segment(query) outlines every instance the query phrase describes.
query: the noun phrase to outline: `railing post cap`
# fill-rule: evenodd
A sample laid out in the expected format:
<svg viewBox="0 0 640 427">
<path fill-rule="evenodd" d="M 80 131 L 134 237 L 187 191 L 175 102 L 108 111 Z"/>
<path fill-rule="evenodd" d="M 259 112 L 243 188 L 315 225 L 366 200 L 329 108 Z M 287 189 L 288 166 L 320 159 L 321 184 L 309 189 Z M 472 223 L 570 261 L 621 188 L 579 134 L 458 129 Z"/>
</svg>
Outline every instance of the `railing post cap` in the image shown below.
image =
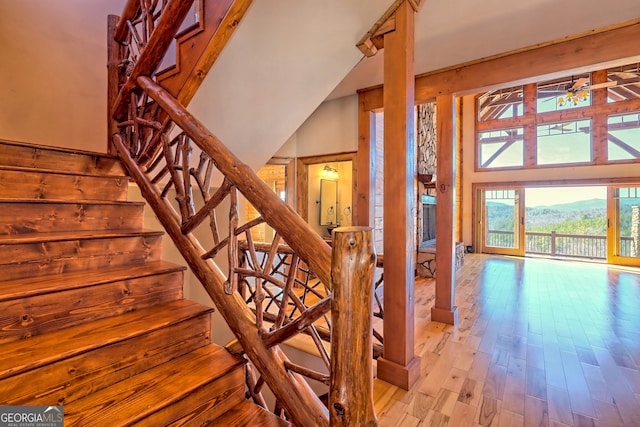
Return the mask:
<svg viewBox="0 0 640 427">
<path fill-rule="evenodd" d="M 362 232 L 371 231 L 372 229 L 371 227 L 367 226 L 347 226 L 343 227 L 334 228 L 333 233 L 345 233 Z"/>
</svg>

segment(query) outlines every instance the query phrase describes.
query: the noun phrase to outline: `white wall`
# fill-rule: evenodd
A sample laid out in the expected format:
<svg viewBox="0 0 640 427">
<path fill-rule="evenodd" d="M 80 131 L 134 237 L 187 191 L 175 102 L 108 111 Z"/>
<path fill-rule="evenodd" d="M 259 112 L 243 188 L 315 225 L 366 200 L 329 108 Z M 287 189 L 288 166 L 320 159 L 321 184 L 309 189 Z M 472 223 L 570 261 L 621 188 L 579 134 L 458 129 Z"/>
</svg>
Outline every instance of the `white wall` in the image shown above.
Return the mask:
<svg viewBox="0 0 640 427">
<path fill-rule="evenodd" d="M 296 156 L 301 157 L 355 151 L 358 147 L 358 99 L 357 94 L 325 102 L 320 105 L 313 113 L 297 130 L 294 135 L 296 146 Z"/>
<path fill-rule="evenodd" d="M 58 0 L 52 1 L 30 0 L 0 0 L 0 138 L 5 139 L 95 151 L 106 152 L 106 108 L 107 14 L 120 14 L 126 0 Z"/>
</svg>

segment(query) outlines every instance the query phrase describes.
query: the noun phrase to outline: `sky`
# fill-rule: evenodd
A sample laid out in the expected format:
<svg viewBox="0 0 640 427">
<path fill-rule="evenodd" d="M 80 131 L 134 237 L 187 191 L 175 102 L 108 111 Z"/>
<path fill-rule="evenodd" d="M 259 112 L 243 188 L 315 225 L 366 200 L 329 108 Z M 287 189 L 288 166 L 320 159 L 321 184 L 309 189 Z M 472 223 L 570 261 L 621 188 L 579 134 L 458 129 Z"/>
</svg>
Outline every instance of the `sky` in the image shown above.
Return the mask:
<svg viewBox="0 0 640 427">
<path fill-rule="evenodd" d="M 596 198 L 606 200 L 607 192 L 606 186 L 582 186 L 580 187 L 550 187 L 526 188 L 525 193 L 525 204 L 527 207 L 546 206 L 557 204 L 569 203 L 584 200 L 588 200 Z"/>
</svg>

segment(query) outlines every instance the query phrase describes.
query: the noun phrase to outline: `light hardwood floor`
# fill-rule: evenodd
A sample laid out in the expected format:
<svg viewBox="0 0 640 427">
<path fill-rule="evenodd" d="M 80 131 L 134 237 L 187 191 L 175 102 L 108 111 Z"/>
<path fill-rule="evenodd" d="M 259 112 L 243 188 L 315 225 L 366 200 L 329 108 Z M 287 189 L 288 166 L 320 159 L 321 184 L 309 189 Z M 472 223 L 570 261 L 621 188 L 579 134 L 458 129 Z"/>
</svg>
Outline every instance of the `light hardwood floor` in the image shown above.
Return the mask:
<svg viewBox="0 0 640 427">
<path fill-rule="evenodd" d="M 416 354 L 421 357 L 422 377 L 410 391 L 404 391 L 376 379 L 374 384 L 375 404 L 380 426 L 640 426 L 640 269 L 628 268 L 578 262 L 472 254 L 465 257 L 465 264 L 457 275 L 456 304 L 459 308 L 459 325 L 454 327 L 430 321 L 430 311 L 434 297 L 433 279 L 416 279 Z"/>
</svg>

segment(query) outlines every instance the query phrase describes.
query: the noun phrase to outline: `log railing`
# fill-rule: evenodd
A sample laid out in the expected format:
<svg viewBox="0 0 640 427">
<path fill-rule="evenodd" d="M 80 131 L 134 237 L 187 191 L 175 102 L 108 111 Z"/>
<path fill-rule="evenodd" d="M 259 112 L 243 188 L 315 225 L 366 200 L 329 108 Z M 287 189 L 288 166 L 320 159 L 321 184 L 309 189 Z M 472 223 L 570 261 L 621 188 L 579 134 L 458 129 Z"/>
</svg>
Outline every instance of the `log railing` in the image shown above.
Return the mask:
<svg viewBox="0 0 640 427">
<path fill-rule="evenodd" d="M 342 344 L 327 351 L 324 340 L 331 334 L 331 308 L 337 304 L 341 313 L 358 313 L 359 324 L 365 325 L 367 316 L 371 319 L 371 278 L 367 271 L 373 259 L 361 237 L 350 237 L 342 252 L 351 268 L 340 267 L 340 282 L 348 282 L 350 294 L 359 288 L 370 303 L 361 302 L 359 307 L 344 305 L 353 303 L 353 297 L 335 301 L 331 269 L 331 250 L 324 240 L 200 122 L 168 91 L 155 81 L 155 73 L 193 0 L 132 0 L 126 5 L 122 18 L 110 18 L 110 30 L 113 40 L 109 49 L 110 127 L 115 150 L 170 237 L 211 298 L 237 339 L 226 347 L 231 351 L 245 355 L 251 363 L 247 378 L 249 393 L 257 403 L 265 405 L 260 391 L 266 383 L 277 399 L 276 408 L 282 408 L 289 419 L 297 426 L 320 426 L 329 424 L 329 412 L 320 401 L 305 378 L 316 380 L 331 386 L 330 395 L 342 396 L 333 408 L 340 419 L 345 420 L 345 414 L 360 414 L 358 420 L 368 419 L 363 425 L 374 425 L 376 420 L 370 405 L 371 388 L 339 375 L 333 383 L 333 360 L 351 367 L 354 355 L 371 354 L 371 341 L 361 341 L 367 330 L 347 328 L 352 337 L 338 339 Z M 279 345 L 299 334 L 309 335 L 326 367 L 322 372 L 291 362 Z M 277 232 L 271 244 L 253 242 L 251 229 L 265 222 Z M 243 224 L 239 214 L 239 203 L 242 197 L 252 204 L 261 216 Z M 360 361 L 361 373 L 351 369 L 350 376 L 371 379 L 370 367 Z M 334 269 L 344 259 L 334 257 Z M 307 279 L 301 285 L 300 274 L 306 274 Z M 360 346 L 355 353 L 352 347 L 356 342 Z M 363 344 L 369 352 L 362 353 Z"/>
</svg>

